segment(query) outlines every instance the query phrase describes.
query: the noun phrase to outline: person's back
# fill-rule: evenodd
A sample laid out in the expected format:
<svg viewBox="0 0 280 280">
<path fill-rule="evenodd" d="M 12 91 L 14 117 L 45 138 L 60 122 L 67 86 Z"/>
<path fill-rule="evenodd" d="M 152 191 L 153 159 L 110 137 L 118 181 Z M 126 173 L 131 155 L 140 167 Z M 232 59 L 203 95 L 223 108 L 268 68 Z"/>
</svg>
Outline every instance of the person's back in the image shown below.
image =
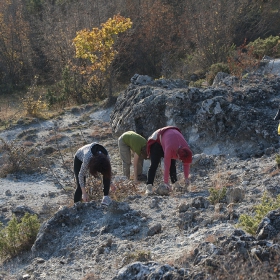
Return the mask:
<svg viewBox="0 0 280 280">
<path fill-rule="evenodd" d="M 147 158 L 146 152 L 146 148 L 147 140 L 143 137 L 137 133 L 133 131 L 127 131 L 120 136 L 118 140 L 119 151 L 122 161 L 123 169 L 123 173 L 129 180 L 130 178 L 131 153 L 131 150 L 134 154 L 133 166 L 134 168 L 134 181 L 146 179 L 146 175 L 142 174 L 143 168 L 143 160 Z"/>
<path fill-rule="evenodd" d="M 146 140 L 145 138 L 133 131 L 128 131 L 124 133 L 122 138 L 125 144 L 129 146 L 133 152 L 136 152 L 140 157 L 141 152 L 141 148 L 145 146 L 147 141 Z"/>
<path fill-rule="evenodd" d="M 181 133 L 177 130 L 173 129 L 169 129 L 165 131 L 161 138 L 161 143 L 165 156 L 165 157 L 172 158 L 177 158 L 177 152 L 178 148 L 183 147 L 189 147 L 188 144 Z"/>
</svg>

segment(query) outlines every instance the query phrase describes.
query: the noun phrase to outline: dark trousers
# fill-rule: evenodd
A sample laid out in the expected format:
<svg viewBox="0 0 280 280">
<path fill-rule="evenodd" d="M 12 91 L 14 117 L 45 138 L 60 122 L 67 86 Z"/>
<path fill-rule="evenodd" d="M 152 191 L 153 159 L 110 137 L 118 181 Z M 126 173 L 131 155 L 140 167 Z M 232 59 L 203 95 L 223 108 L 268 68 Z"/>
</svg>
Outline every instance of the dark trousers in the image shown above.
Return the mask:
<svg viewBox="0 0 280 280">
<path fill-rule="evenodd" d="M 161 145 L 159 143 L 155 143 L 151 145 L 150 152 L 150 156 L 151 164 L 148 171 L 148 177 L 147 184 L 152 184 L 153 186 L 154 180 L 158 166 L 161 160 L 161 158 L 164 158 L 164 152 Z M 174 183 L 177 181 L 176 166 L 176 161 L 175 159 L 171 159 L 171 163 L 169 172 L 170 176 L 171 182 Z"/>
<path fill-rule="evenodd" d="M 79 181 L 78 175 L 80 171 L 82 163 L 82 161 L 80 161 L 75 155 L 74 162 L 74 171 L 77 187 L 74 196 L 74 203 L 81 201 L 82 197 L 82 192 Z M 86 184 L 86 177 L 84 177 L 84 181 Z"/>
<path fill-rule="evenodd" d="M 75 155 L 74 162 L 74 171 L 77 187 L 74 196 L 74 203 L 81 201 L 82 197 L 82 191 L 80 185 L 78 176 L 81 168 L 82 163 Z M 109 195 L 110 185 L 110 179 L 103 178 L 103 186 L 104 186 L 103 190 L 104 196 L 105 196 Z M 84 184 L 86 184 L 86 177 L 84 177 Z"/>
</svg>

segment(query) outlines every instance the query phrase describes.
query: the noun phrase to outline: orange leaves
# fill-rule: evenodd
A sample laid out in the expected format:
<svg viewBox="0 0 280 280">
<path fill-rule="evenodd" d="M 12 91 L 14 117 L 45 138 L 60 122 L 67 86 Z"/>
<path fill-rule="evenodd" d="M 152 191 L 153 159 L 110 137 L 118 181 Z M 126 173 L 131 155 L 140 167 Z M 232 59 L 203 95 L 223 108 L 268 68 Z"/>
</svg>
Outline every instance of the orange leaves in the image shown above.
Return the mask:
<svg viewBox="0 0 280 280">
<path fill-rule="evenodd" d="M 90 31 L 85 29 L 78 32 L 76 36 L 73 41 L 75 47 L 76 53 L 76 57 L 89 61 L 91 65 L 91 71 L 95 71 L 98 70 L 104 73 L 112 62 L 117 52 L 113 47 L 119 33 L 124 32 L 128 29 L 132 27 L 132 23 L 129 18 L 125 18 L 119 15 L 115 15 L 112 19 L 110 17 L 107 22 L 106 22 L 101 25 L 101 29 L 94 28 Z"/>
<path fill-rule="evenodd" d="M 245 71 L 252 71 L 259 67 L 259 65 L 260 59 L 256 59 L 254 56 L 254 50 L 253 46 L 246 45 L 246 38 L 244 42 L 240 47 L 239 46 L 233 56 L 228 57 L 228 64 L 231 74 L 237 76 L 240 80 Z"/>
</svg>

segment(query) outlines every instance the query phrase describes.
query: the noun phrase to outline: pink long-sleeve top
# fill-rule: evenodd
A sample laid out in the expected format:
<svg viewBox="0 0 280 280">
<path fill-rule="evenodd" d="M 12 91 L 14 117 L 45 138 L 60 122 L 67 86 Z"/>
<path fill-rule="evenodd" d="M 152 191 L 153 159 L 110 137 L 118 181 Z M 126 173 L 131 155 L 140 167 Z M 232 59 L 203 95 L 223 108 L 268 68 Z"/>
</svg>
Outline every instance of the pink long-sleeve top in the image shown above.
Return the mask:
<svg viewBox="0 0 280 280">
<path fill-rule="evenodd" d="M 189 147 L 186 141 L 183 136 L 178 130 L 174 129 L 169 129 L 165 131 L 161 137 L 161 143 L 164 153 L 164 181 L 167 185 L 168 184 L 169 178 L 169 172 L 171 163 L 171 159 L 179 159 L 177 152 L 180 146 L 181 147 Z M 189 178 L 190 167 L 190 163 L 183 163 L 183 167 L 185 179 Z"/>
</svg>

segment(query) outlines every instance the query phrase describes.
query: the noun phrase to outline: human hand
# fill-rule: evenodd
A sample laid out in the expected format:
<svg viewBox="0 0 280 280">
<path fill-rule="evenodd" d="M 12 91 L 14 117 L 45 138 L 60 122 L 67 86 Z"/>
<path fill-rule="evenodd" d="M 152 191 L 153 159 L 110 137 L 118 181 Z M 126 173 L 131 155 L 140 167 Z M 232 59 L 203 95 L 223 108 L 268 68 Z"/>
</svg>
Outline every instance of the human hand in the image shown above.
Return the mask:
<svg viewBox="0 0 280 280">
<path fill-rule="evenodd" d="M 87 193 L 83 193 L 82 195 L 82 199 L 84 202 L 88 202 L 89 201 L 89 197 Z"/>
<path fill-rule="evenodd" d="M 111 192 L 115 192 L 116 190 L 116 186 L 115 185 L 111 183 L 110 186 L 110 188 Z"/>
</svg>

